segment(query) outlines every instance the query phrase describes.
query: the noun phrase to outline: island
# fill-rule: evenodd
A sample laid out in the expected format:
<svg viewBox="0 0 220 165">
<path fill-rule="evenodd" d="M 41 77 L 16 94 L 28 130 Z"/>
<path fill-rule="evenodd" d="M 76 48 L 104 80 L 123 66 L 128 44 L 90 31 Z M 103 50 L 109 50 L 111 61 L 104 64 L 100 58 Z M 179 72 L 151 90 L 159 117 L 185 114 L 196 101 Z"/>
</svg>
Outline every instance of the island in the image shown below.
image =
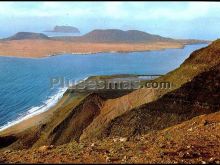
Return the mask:
<svg viewBox="0 0 220 165">
<path fill-rule="evenodd" d="M 49 30 L 44 32 L 48 32 L 63 33 L 80 33 L 79 29 L 75 27 L 71 26 L 55 26 L 53 30 Z"/>
<path fill-rule="evenodd" d="M 64 54 L 89 54 L 105 52 L 133 52 L 140 51 L 159 50 L 171 48 L 183 48 L 186 44 L 206 43 L 209 41 L 195 40 L 190 39 L 188 40 L 174 39 L 148 33 L 136 30 L 131 30 L 125 31 L 117 29 L 108 29 L 102 30 L 98 29 L 90 32 L 84 35 L 80 36 L 54 37 L 49 37 L 44 34 L 40 33 L 20 32 L 11 37 L 0 40 L 0 55 L 5 56 L 10 56 L 32 58 L 37 58 L 57 55 Z"/>
</svg>

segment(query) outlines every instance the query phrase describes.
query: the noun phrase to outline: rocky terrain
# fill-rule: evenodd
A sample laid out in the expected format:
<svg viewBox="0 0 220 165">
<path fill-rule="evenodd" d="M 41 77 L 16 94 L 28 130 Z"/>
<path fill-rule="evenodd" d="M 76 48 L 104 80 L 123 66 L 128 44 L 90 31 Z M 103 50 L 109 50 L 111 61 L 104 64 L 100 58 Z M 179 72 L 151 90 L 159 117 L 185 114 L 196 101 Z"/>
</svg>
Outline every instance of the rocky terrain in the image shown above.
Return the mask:
<svg viewBox="0 0 220 165">
<path fill-rule="evenodd" d="M 190 119 L 194 117 L 199 115 L 213 113 L 219 111 L 220 107 L 220 68 L 220 64 L 219 64 L 210 70 L 202 73 L 197 76 L 191 81 L 183 85 L 179 88 L 171 92 L 166 94 L 160 98 L 153 102 L 145 104 L 126 113 L 116 118 L 109 123 L 107 128 L 102 132 L 102 137 L 116 136 L 129 137 L 136 135 L 143 134 L 147 133 L 151 131 L 160 130 L 164 129 Z M 90 137 L 90 134 L 85 136 Z"/>
<path fill-rule="evenodd" d="M 53 145 L 47 146 L 43 146 L 33 149 L 25 149 L 17 151 L 11 150 L 5 150 L 0 153 L 0 162 L 3 163 L 77 163 L 176 163 L 192 163 L 207 164 L 209 163 L 220 164 L 220 120 L 220 114 L 218 112 L 212 114 L 199 116 L 187 121 L 161 131 L 156 131 L 143 135 L 132 138 L 121 137 L 107 138 L 101 141 L 82 142 L 80 143 L 73 141 L 67 144 L 57 146 Z"/>
<path fill-rule="evenodd" d="M 121 94 L 118 90 L 104 91 L 85 92 L 78 93 L 73 89 L 68 90 L 65 94 L 66 99 L 54 110 L 52 115 L 46 120 L 36 125 L 14 133 L 10 129 L 0 133 L 0 145 L 1 149 L 0 162 L 10 162 L 19 163 L 23 162 L 38 163 L 61 163 L 65 162 L 70 163 L 111 163 L 158 163 L 220 163 L 220 117 L 219 113 L 220 107 L 220 40 L 217 40 L 208 46 L 192 53 L 188 59 L 177 69 L 160 78 L 153 80 L 159 82 L 167 80 L 173 84 L 171 89 L 165 89 L 143 88 L 133 91 L 125 91 Z M 147 83 L 144 80 L 142 84 Z"/>
</svg>

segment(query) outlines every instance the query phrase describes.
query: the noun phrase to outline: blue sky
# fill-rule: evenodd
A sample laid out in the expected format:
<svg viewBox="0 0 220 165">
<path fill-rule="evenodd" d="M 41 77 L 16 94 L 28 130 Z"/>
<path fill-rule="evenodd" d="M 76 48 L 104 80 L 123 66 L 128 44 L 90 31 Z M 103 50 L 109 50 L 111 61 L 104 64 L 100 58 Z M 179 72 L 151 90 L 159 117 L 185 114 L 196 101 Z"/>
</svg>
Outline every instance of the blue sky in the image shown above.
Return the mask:
<svg viewBox="0 0 220 165">
<path fill-rule="evenodd" d="M 96 29 L 116 28 L 125 30 L 132 29 L 142 30 L 151 33 L 158 34 L 169 37 L 180 38 L 212 39 L 220 38 L 220 2 L 44 2 L 40 2 L 0 2 L 0 20 L 1 24 L 0 33 L 1 36 L 8 35 L 20 31 L 34 31 L 39 32 L 51 29 L 56 25 L 70 25 L 78 27 L 83 33 Z"/>
</svg>

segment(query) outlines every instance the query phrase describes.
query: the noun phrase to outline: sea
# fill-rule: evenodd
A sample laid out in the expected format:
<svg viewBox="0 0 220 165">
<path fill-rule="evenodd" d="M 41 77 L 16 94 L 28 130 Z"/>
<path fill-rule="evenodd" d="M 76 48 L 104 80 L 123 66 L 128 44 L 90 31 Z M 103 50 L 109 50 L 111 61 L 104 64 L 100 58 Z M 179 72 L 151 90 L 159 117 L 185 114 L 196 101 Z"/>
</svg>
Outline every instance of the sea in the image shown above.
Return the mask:
<svg viewBox="0 0 220 165">
<path fill-rule="evenodd" d="M 73 80 L 76 82 L 90 76 L 99 75 L 126 74 L 151 75 L 162 75 L 171 71 L 180 66 L 184 61 L 193 51 L 201 48 L 207 46 L 207 44 L 194 44 L 192 45 L 187 45 L 183 48 L 175 49 L 170 49 L 151 51 L 138 52 L 120 53 L 115 52 L 109 53 L 100 53 L 88 55 L 79 54 L 77 55 L 66 54 L 42 58 L 37 59 L 31 58 L 24 58 L 6 57 L 6 54 L 1 54 L 0 59 L 0 131 L 40 113 L 47 111 L 57 103 L 67 89 L 69 87 L 58 84 L 52 87 L 51 82 L 56 79 L 62 78 L 68 80 Z"/>
</svg>

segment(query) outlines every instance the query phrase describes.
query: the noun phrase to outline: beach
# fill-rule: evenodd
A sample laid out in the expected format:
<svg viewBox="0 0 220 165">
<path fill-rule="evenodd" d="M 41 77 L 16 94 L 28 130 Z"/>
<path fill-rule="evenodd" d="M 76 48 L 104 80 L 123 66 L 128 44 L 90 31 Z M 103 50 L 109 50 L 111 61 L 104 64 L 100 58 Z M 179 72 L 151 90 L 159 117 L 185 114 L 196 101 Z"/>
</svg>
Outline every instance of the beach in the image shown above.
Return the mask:
<svg viewBox="0 0 220 165">
<path fill-rule="evenodd" d="M 6 136 L 16 134 L 18 134 L 24 131 L 29 129 L 33 129 L 36 127 L 44 125 L 44 124 L 49 122 L 53 122 L 54 116 L 58 116 L 61 114 L 60 118 L 64 118 L 69 113 L 70 109 L 74 109 L 80 102 L 90 94 L 94 92 L 102 93 L 104 95 L 124 95 L 124 93 L 128 93 L 134 90 L 125 90 L 124 92 L 120 90 L 107 91 L 103 90 L 97 91 L 89 91 L 85 90 L 85 91 L 80 90 L 78 91 L 70 88 L 66 90 L 65 91 L 60 98 L 55 104 L 45 111 L 42 112 L 38 111 L 40 113 L 34 114 L 34 113 L 29 116 L 24 116 L 24 118 L 17 122 L 13 122 L 12 124 L 0 131 L 0 136 Z M 85 78 L 85 80 L 102 80 L 119 81 L 120 78 L 121 80 L 122 81 L 128 79 L 133 79 L 137 80 L 139 76 L 135 75 L 111 75 L 107 76 L 93 76 Z"/>
<path fill-rule="evenodd" d="M 80 101 L 79 97 L 84 97 L 84 95 L 82 94 L 77 95 L 77 98 L 72 96 L 71 94 L 66 94 L 68 95 L 63 95 L 63 97 L 52 107 L 48 110 L 43 112 L 36 115 L 30 116 L 30 117 L 15 124 L 1 131 L 0 132 L 0 136 L 5 136 L 19 133 L 30 128 L 44 124 L 44 123 L 49 121 L 55 114 L 55 113 L 60 111 L 61 109 L 62 111 L 62 107 L 68 105 L 69 102 L 71 102 L 71 106 L 77 105 Z"/>
</svg>

